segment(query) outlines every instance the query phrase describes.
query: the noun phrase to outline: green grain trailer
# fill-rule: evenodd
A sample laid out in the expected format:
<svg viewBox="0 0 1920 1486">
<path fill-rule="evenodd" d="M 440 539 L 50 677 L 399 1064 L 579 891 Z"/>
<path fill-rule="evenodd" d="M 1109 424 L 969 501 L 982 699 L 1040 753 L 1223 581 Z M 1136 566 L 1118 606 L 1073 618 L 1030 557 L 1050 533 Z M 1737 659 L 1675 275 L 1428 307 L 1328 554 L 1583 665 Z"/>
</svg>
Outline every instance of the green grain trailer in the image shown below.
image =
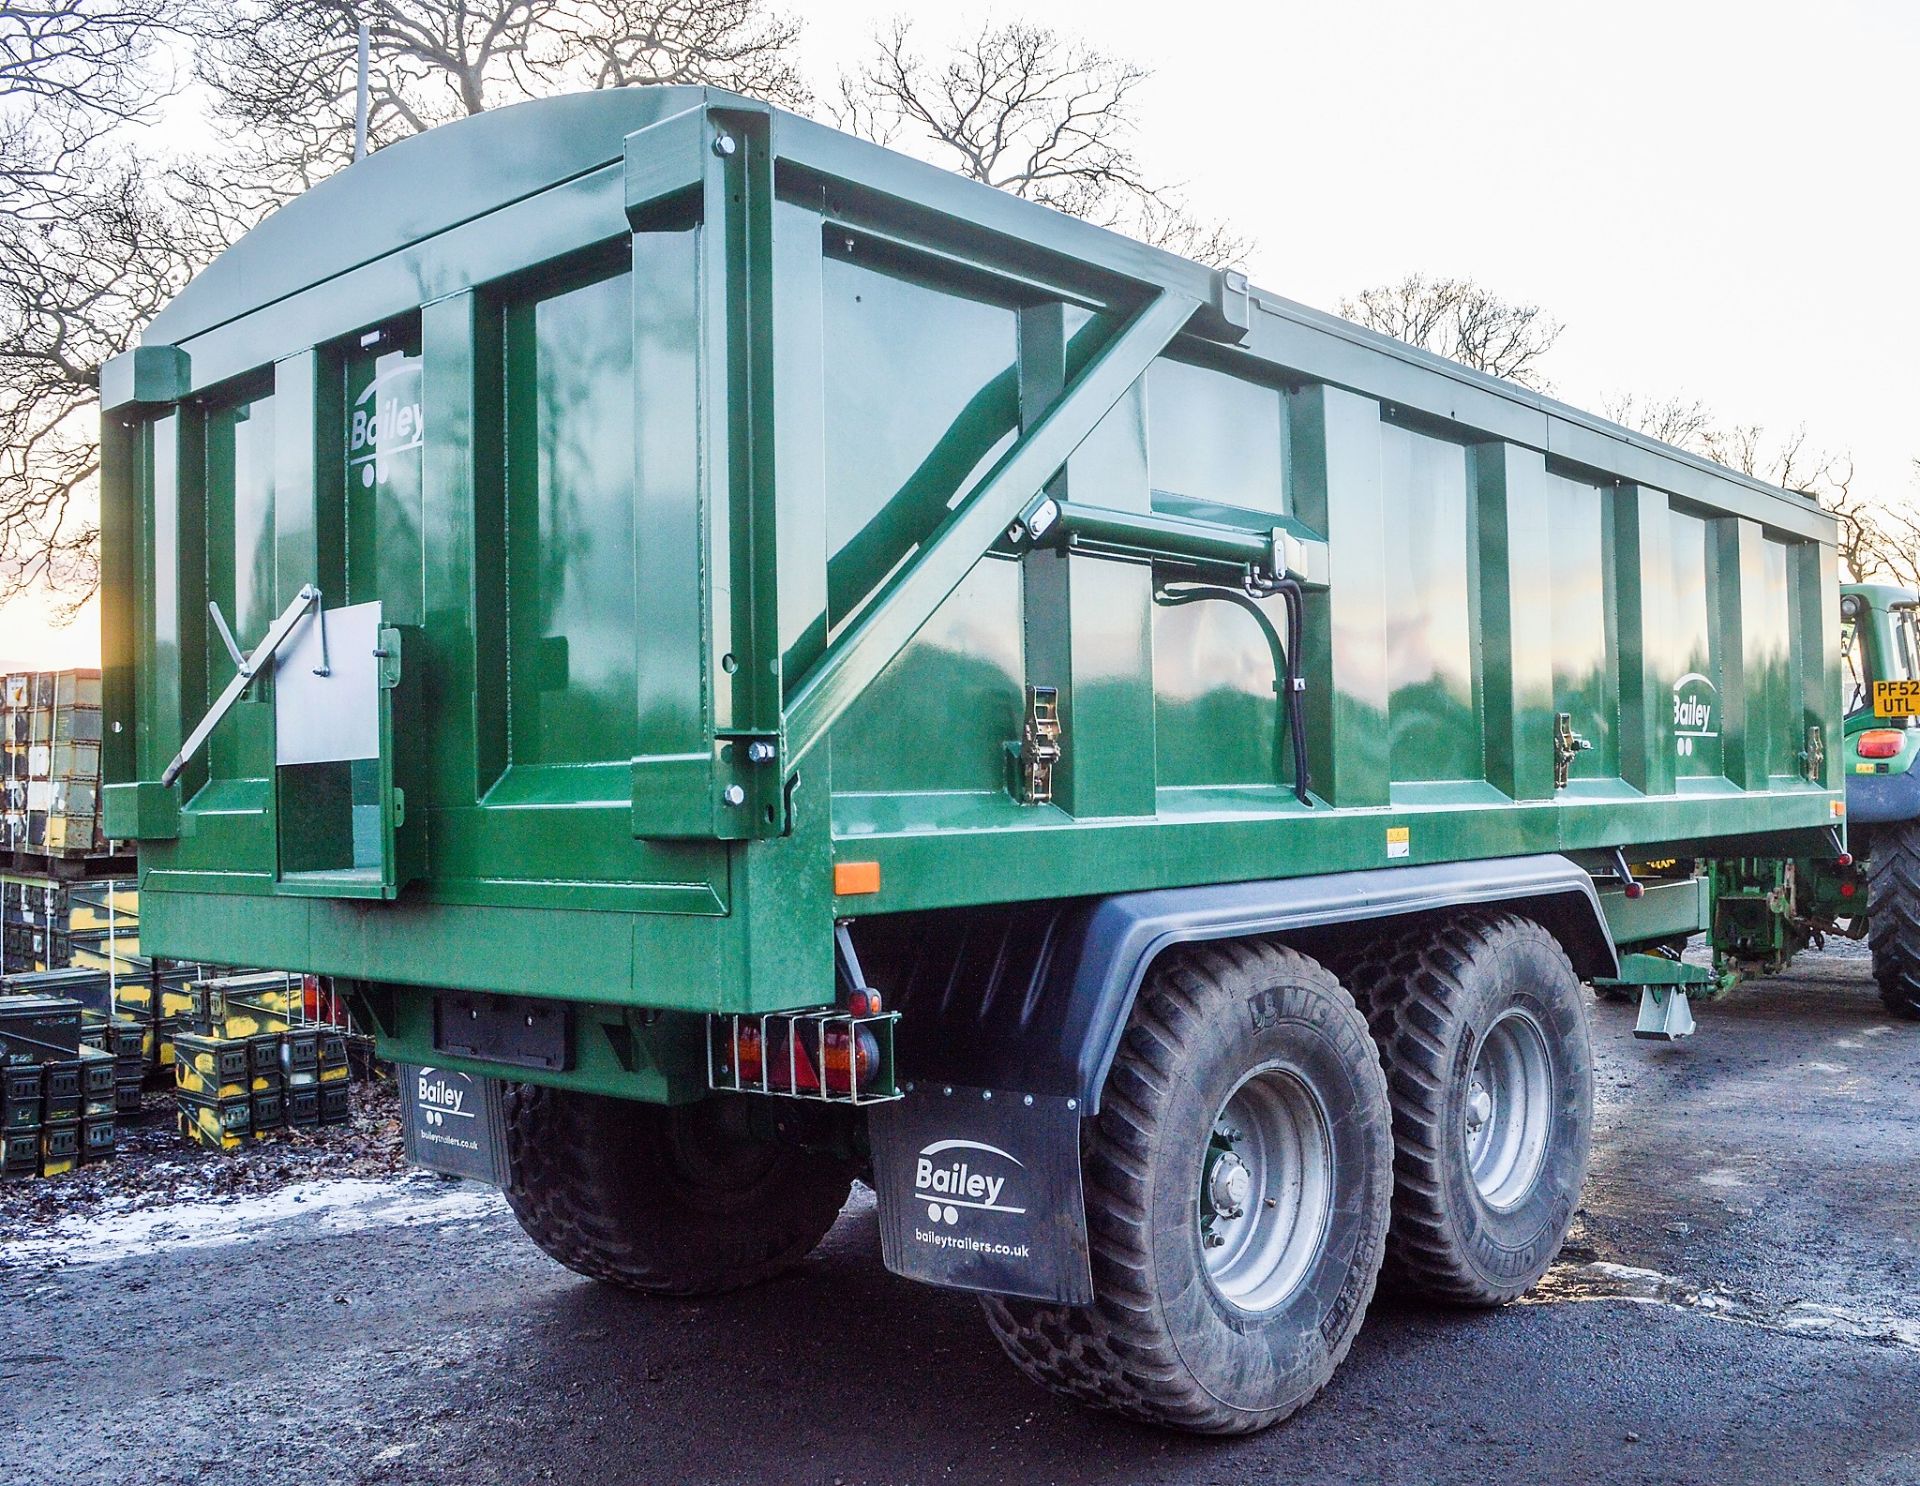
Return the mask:
<svg viewBox="0 0 1920 1486">
<path fill-rule="evenodd" d="M 425 1159 L 498 1175 L 534 1241 L 589 1276 L 680 1296 L 741 1286 L 799 1260 L 831 1225 L 858 1171 L 877 1188 L 884 1259 L 899 1274 L 980 1291 L 996 1337 L 1032 1378 L 1086 1402 L 1199 1432 L 1256 1429 L 1311 1398 L 1349 1347 L 1383 1266 L 1409 1288 L 1473 1306 L 1511 1300 L 1538 1279 L 1564 1237 L 1588 1160 L 1592 1079 L 1582 979 L 1661 987 L 1682 978 L 1658 952 L 1708 922 L 1697 857 L 1838 854 L 1840 673 L 1833 523 L 1810 503 L 1145 246 L 736 96 L 636 88 L 503 109 L 383 150 L 282 209 L 202 274 L 105 373 L 104 563 L 109 835 L 140 842 L 143 947 L 163 955 L 339 976 L 389 1055 L 411 1065 Z"/>
</svg>

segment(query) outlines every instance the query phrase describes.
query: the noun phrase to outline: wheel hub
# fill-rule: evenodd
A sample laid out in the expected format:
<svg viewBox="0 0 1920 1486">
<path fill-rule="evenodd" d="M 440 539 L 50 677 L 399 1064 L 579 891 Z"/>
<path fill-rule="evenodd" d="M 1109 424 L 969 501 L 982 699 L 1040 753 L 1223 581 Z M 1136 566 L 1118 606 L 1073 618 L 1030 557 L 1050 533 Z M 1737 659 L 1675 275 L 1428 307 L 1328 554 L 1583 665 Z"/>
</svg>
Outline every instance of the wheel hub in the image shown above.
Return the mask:
<svg viewBox="0 0 1920 1486">
<path fill-rule="evenodd" d="M 1332 1125 L 1318 1099 L 1300 1075 L 1275 1063 L 1251 1072 L 1230 1094 L 1211 1128 L 1201 1168 L 1197 1206 L 1201 1253 L 1207 1277 L 1219 1297 L 1245 1311 L 1275 1310 L 1297 1290 L 1317 1259 L 1332 1212 Z"/>
<path fill-rule="evenodd" d="M 1482 1038 L 1474 1059 L 1462 1106 L 1462 1138 L 1470 1174 L 1483 1199 L 1495 1209 L 1509 1210 L 1525 1200 L 1544 1166 L 1553 1117 L 1555 1080 L 1544 1031 L 1530 1013 L 1515 1007 L 1495 1019 Z"/>
<path fill-rule="evenodd" d="M 1487 1123 L 1492 1113 L 1492 1097 L 1483 1083 L 1477 1079 L 1470 1084 L 1466 1111 L 1467 1127 L 1470 1132 L 1477 1132 Z"/>
<path fill-rule="evenodd" d="M 1215 1217 L 1232 1220 L 1243 1216 L 1252 1188 L 1252 1176 L 1243 1159 L 1229 1151 L 1213 1161 L 1208 1184 L 1208 1192 Z"/>
</svg>

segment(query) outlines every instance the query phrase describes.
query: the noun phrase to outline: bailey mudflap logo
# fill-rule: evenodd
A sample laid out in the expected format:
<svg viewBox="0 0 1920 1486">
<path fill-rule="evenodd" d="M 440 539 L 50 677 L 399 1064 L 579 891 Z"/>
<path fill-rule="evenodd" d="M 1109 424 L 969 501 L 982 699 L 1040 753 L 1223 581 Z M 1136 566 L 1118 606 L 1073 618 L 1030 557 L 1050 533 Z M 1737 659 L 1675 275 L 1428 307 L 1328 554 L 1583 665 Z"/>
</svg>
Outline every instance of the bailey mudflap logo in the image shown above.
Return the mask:
<svg viewBox="0 0 1920 1486">
<path fill-rule="evenodd" d="M 1025 1213 L 1018 1174 L 1024 1170 L 1023 1163 L 1006 1150 L 980 1142 L 962 1139 L 944 1139 L 925 1146 L 916 1157 L 913 1190 L 916 1201 L 924 1202 L 930 1222 L 955 1226 L 968 1211 L 1019 1216 Z"/>
<path fill-rule="evenodd" d="M 1690 671 L 1681 677 L 1673 686 L 1673 727 L 1677 757 L 1691 757 L 1710 741 L 1720 737 L 1717 688 L 1706 675 Z"/>
<path fill-rule="evenodd" d="M 418 1069 L 415 1100 L 423 1124 L 430 1127 L 442 1126 L 450 1119 L 474 1119 L 474 1112 L 466 1107 L 469 1088 L 460 1086 L 471 1082 L 462 1075 L 450 1076 L 431 1066 Z"/>
</svg>

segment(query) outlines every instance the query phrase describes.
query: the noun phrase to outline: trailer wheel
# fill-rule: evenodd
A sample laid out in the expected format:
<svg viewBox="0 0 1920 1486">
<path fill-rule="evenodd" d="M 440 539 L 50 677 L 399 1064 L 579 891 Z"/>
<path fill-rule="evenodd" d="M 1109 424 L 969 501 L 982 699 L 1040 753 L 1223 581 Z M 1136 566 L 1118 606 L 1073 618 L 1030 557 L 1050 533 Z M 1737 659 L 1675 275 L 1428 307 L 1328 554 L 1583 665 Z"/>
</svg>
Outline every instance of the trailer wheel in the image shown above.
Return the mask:
<svg viewBox="0 0 1920 1486">
<path fill-rule="evenodd" d="M 508 1203 L 526 1234 L 548 1255 L 577 1273 L 627 1289 L 686 1297 L 728 1291 L 766 1279 L 796 1264 L 822 1240 L 849 1196 L 850 1174 L 842 1164 L 828 1157 L 757 1139 L 746 1130 L 739 1101 L 710 1100 L 671 1108 L 529 1085 L 510 1086 L 507 1097 Z"/>
<path fill-rule="evenodd" d="M 1529 919 L 1504 914 L 1466 913 L 1422 922 L 1365 950 L 1343 973 L 1367 1013 L 1391 1092 L 1395 1155 L 1394 1213 L 1384 1277 L 1390 1287 L 1455 1304 L 1501 1305 L 1530 1290 L 1556 1256 L 1570 1226 L 1587 1171 L 1592 1129 L 1592 1055 L 1584 991 L 1563 949 L 1549 932 Z"/>
<path fill-rule="evenodd" d="M 1875 977 L 1884 1003 L 1892 1013 L 1910 1019 L 1920 1019 L 1920 822 L 1906 822 L 1878 830 L 1869 855 L 1869 937 Z"/>
<path fill-rule="evenodd" d="M 1147 1422 L 1215 1435 L 1264 1428 L 1300 1408 L 1324 1387 L 1353 1340 L 1372 1296 L 1384 1246 L 1391 1182 L 1387 1089 L 1352 998 L 1323 967 L 1291 950 L 1259 940 L 1173 951 L 1155 964 L 1136 1004 L 1104 1091 L 1101 1113 L 1083 1124 L 1083 1166 L 1095 1299 L 1089 1307 L 1056 1306 L 1001 1297 L 982 1298 L 989 1326 L 1023 1373 L 1060 1395 Z"/>
</svg>

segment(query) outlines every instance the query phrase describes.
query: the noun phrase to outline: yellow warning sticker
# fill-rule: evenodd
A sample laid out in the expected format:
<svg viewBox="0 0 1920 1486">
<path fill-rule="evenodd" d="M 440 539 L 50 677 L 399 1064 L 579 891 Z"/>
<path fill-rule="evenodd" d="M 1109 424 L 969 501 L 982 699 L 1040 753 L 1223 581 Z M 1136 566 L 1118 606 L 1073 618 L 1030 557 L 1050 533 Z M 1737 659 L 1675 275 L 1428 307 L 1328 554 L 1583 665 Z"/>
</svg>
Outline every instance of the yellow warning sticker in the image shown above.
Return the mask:
<svg viewBox="0 0 1920 1486">
<path fill-rule="evenodd" d="M 1410 828 L 1404 826 L 1388 827 L 1386 833 L 1386 854 L 1389 859 L 1409 857 L 1410 853 Z"/>
</svg>

